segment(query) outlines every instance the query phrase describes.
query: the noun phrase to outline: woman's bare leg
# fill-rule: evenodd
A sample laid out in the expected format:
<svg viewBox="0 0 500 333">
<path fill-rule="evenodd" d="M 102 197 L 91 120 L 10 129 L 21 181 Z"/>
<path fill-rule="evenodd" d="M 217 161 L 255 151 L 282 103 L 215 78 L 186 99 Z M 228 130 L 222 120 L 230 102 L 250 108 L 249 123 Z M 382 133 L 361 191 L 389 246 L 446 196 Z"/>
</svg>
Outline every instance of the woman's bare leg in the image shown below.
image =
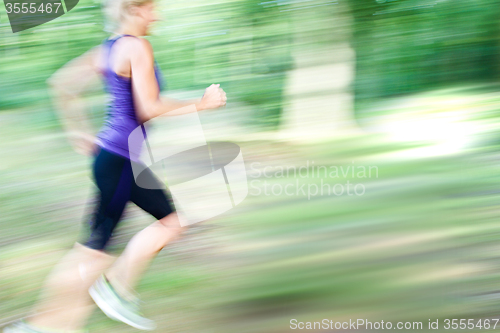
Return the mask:
<svg viewBox="0 0 500 333">
<path fill-rule="evenodd" d="M 124 251 L 106 275 L 112 284 L 120 291 L 124 293 L 132 291 L 149 265 L 151 261 L 165 245 L 176 239 L 187 227 L 181 227 L 176 213 L 173 213 L 160 220 L 152 224 L 135 235 L 130 241 Z"/>
<path fill-rule="evenodd" d="M 110 266 L 116 258 L 109 255 L 101 251 L 91 249 L 77 243 L 74 247 L 56 266 L 48 277 L 45 284 L 39 303 L 35 307 L 35 314 L 27 320 L 30 324 L 39 327 L 44 327 L 53 329 L 72 330 L 78 330 L 85 326 L 86 320 L 94 308 L 94 304 L 88 293 L 88 289 L 101 273 Z"/>
<path fill-rule="evenodd" d="M 107 276 L 117 288 L 125 293 L 132 291 L 151 261 L 164 246 L 179 236 L 186 228 L 180 226 L 177 216 L 175 212 L 156 222 L 139 232 L 131 239 L 122 255 L 115 262 L 115 258 L 101 251 L 88 248 L 77 243 L 74 247 L 58 264 L 47 279 L 42 297 L 35 309 L 35 314 L 27 321 L 34 326 L 68 330 L 77 330 L 83 328 L 95 305 L 88 293 L 89 288 L 106 269 L 111 268 Z"/>
</svg>

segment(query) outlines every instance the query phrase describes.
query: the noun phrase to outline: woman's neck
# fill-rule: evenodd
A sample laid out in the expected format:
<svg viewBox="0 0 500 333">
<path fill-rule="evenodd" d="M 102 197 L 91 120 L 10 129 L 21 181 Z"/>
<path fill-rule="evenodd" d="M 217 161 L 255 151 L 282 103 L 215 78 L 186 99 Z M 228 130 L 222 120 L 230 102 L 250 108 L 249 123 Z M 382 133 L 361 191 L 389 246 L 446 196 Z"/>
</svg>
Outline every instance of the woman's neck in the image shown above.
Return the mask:
<svg viewBox="0 0 500 333">
<path fill-rule="evenodd" d="M 139 28 L 139 27 L 127 25 L 128 26 L 121 26 L 116 32 L 117 34 L 128 35 L 136 36 L 138 37 L 143 35 L 142 29 Z"/>
</svg>

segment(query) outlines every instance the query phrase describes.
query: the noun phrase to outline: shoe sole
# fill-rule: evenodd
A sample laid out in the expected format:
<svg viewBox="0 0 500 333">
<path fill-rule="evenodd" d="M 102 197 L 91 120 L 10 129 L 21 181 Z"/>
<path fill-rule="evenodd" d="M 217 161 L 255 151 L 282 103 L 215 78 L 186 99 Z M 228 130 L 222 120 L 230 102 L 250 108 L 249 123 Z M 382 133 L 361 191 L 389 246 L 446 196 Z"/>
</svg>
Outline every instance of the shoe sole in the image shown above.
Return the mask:
<svg viewBox="0 0 500 333">
<path fill-rule="evenodd" d="M 2 332 L 5 333 L 15 333 L 24 332 L 22 333 L 31 332 L 37 332 L 31 329 L 30 330 L 30 331 L 25 330 L 27 329 L 20 328 L 17 326 L 14 327 L 8 326 L 4 328 Z"/>
<path fill-rule="evenodd" d="M 102 299 L 93 286 L 89 290 L 89 294 L 96 304 L 104 313 L 107 316 L 111 319 L 116 321 L 120 321 L 128 325 L 140 330 L 146 330 L 150 331 L 155 329 L 157 326 L 151 327 L 146 327 L 138 325 L 117 312 Z"/>
<path fill-rule="evenodd" d="M 2 331 L 4 333 L 17 333 L 22 332 L 24 333 L 29 331 L 25 330 L 27 329 L 19 328 L 19 321 L 15 321 L 17 322 L 11 324 L 11 325 L 4 327 Z M 35 332 L 34 330 L 30 329 L 31 332 Z"/>
<path fill-rule="evenodd" d="M 4 333 L 21 333 L 19 332 L 26 333 L 48 333 L 49 331 L 39 329 L 28 324 L 23 321 L 17 321 L 15 322 L 10 324 L 9 326 L 5 326 L 2 331 Z M 80 330 L 78 331 L 72 331 L 74 332 L 85 333 L 89 333 L 89 331 L 87 330 Z"/>
</svg>

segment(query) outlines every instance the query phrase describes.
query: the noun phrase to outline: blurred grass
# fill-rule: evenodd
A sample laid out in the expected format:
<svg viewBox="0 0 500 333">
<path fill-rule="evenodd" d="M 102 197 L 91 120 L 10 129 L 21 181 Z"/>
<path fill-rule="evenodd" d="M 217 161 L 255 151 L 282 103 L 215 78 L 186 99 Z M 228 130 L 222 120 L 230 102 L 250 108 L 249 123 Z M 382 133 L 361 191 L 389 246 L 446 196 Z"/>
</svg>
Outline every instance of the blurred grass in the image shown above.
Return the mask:
<svg viewBox="0 0 500 333">
<path fill-rule="evenodd" d="M 425 327 L 428 319 L 496 317 L 500 299 L 493 297 L 482 297 L 498 290 L 498 256 L 500 227 L 498 223 L 498 144 L 490 139 L 487 145 L 470 147 L 459 154 L 424 159 L 380 158 L 381 153 L 395 153 L 409 147 L 398 143 L 387 144 L 374 133 L 362 137 L 307 145 L 293 145 L 277 142 L 255 141 L 240 142 L 248 170 L 253 162 L 260 162 L 260 167 L 294 165 L 301 166 L 314 160 L 316 166 L 376 165 L 379 171 L 378 178 L 354 180 L 365 184 L 366 192 L 363 196 L 325 196 L 319 197 L 249 195 L 243 203 L 225 216 L 194 226 L 185 237 L 162 251 L 138 287 L 146 303 L 144 312 L 159 322 L 159 331 L 180 332 L 288 332 L 291 318 L 301 321 L 318 321 L 327 318 L 337 321 L 361 318 L 377 321 L 422 321 Z M 47 109 L 3 111 L 0 115 L 0 147 L 3 153 L 0 176 L 2 211 L 0 218 L 0 321 L 25 314 L 35 301 L 44 278 L 52 267 L 76 239 L 79 226 L 86 213 L 86 203 L 93 193 L 89 168 L 91 161 L 72 152 L 58 127 Z M 133 234 L 153 220 L 135 207 L 131 207 L 120 227 L 112 250 L 118 253 Z M 133 332 L 133 328 L 108 320 L 100 311 L 95 311 L 89 325 L 90 332 Z M 496 97 L 485 107 L 479 91 L 475 91 L 477 107 L 482 106 L 490 124 L 498 123 L 491 111 L 498 109 L 500 98 Z M 249 178 L 283 185 L 296 179 L 295 178 Z M 302 180 L 307 183 L 318 183 L 318 177 Z"/>
</svg>

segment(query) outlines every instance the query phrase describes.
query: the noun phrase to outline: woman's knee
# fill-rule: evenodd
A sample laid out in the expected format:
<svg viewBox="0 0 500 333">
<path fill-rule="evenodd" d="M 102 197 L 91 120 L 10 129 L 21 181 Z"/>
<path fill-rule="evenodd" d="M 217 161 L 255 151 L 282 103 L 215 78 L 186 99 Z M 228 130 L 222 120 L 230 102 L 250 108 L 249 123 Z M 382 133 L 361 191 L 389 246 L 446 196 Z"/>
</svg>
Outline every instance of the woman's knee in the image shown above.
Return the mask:
<svg viewBox="0 0 500 333">
<path fill-rule="evenodd" d="M 60 262 L 56 266 L 48 277 L 48 283 L 56 285 L 60 287 L 74 287 L 89 278 L 97 277 L 99 273 L 109 267 L 116 258 L 101 251 L 91 249 L 77 243 L 71 252 Z"/>
<path fill-rule="evenodd" d="M 180 236 L 188 227 L 184 226 L 184 227 L 180 225 L 180 222 L 176 213 L 173 213 L 159 220 L 158 223 L 159 223 L 168 230 L 168 232 L 175 236 Z"/>
</svg>

